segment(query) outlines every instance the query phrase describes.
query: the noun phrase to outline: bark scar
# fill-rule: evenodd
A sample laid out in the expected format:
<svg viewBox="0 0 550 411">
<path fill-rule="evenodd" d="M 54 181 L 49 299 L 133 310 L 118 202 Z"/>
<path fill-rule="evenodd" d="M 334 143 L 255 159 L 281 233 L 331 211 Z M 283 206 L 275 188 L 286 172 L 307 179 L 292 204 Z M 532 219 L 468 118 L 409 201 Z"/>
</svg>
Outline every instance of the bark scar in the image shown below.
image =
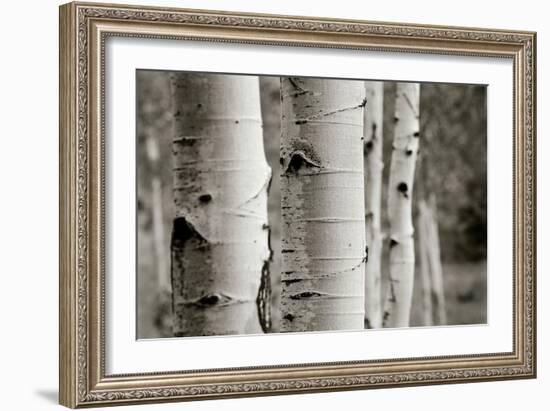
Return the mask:
<svg viewBox="0 0 550 411">
<path fill-rule="evenodd" d="M 296 96 L 305 94 L 308 94 L 309 92 L 309 91 L 304 89 L 297 84 L 297 83 L 293 78 L 289 77 L 288 78 L 288 79 L 291 84 L 296 91 L 296 92 L 291 95 Z"/>
<path fill-rule="evenodd" d="M 409 198 L 408 191 L 408 187 L 406 183 L 404 182 L 400 182 L 397 187 L 397 189 L 405 198 Z"/>
<path fill-rule="evenodd" d="M 389 311 L 385 311 L 383 315 L 383 318 L 382 322 L 383 326 L 386 326 L 387 324 L 387 320 L 389 319 L 390 313 Z"/>
<path fill-rule="evenodd" d="M 203 204 L 207 204 L 208 203 L 212 200 L 212 195 L 210 194 L 204 194 L 199 196 L 199 202 Z"/>
<path fill-rule="evenodd" d="M 395 280 L 394 279 L 390 279 L 390 295 L 389 302 L 394 303 L 396 303 L 397 302 L 394 285 Z"/>
<path fill-rule="evenodd" d="M 290 322 L 292 322 L 294 320 L 295 316 L 290 313 L 287 314 L 282 317 L 282 318 Z"/>
<path fill-rule="evenodd" d="M 261 273 L 261 279 L 256 302 L 258 310 L 258 315 L 261 328 L 264 333 L 268 333 L 271 329 L 272 325 L 271 314 L 271 295 L 270 272 L 271 249 L 270 252 L 270 260 L 264 260 Z"/>
<path fill-rule="evenodd" d="M 199 243 L 207 243 L 208 241 L 197 230 L 185 217 L 179 217 L 174 220 L 173 224 L 172 241 L 172 248 L 183 248 L 186 242 L 194 237 L 198 239 Z"/>
<path fill-rule="evenodd" d="M 365 328 L 367 329 L 371 329 L 373 328 L 370 322 L 369 318 L 365 318 Z"/>
<path fill-rule="evenodd" d="M 263 261 L 260 284 L 256 301 L 258 312 L 258 316 L 261 328 L 264 333 L 268 333 L 271 329 L 272 325 L 271 312 L 271 297 L 272 293 L 271 286 L 271 282 L 270 265 L 273 259 L 273 252 L 271 244 L 271 229 L 268 223 L 262 224 L 262 229 L 267 231 L 267 237 L 269 257 Z M 260 192 L 265 188 L 266 192 L 266 196 L 268 195 L 271 187 L 272 175 L 270 171 L 267 181 L 266 181 Z"/>
<path fill-rule="evenodd" d="M 301 150 L 295 150 L 291 155 L 285 173 L 286 174 L 292 173 L 297 175 L 300 170 L 304 166 L 308 168 L 316 168 L 320 169 L 321 165 L 317 162 L 311 158 L 307 156 L 305 152 Z"/>
<path fill-rule="evenodd" d="M 376 137 L 377 123 L 373 121 L 371 128 L 371 136 L 369 140 L 365 142 L 364 149 L 364 155 L 368 155 L 372 149 L 374 144 L 374 141 L 378 138 Z"/>
<path fill-rule="evenodd" d="M 371 150 L 372 150 L 373 146 L 373 141 L 372 139 L 366 142 L 365 141 L 364 148 L 364 153 L 365 155 L 369 155 Z"/>
</svg>

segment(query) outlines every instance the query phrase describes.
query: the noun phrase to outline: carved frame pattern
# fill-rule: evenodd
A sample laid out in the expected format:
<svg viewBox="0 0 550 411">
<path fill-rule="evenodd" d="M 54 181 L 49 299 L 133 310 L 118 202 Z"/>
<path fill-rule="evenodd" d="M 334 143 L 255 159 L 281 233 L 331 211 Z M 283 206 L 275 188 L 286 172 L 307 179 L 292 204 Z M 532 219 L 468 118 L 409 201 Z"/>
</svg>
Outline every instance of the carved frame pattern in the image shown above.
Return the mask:
<svg viewBox="0 0 550 411">
<path fill-rule="evenodd" d="M 60 403 L 70 407 L 160 401 L 338 390 L 536 377 L 536 325 L 535 276 L 536 268 L 535 97 L 536 33 L 322 19 L 299 17 L 258 15 L 194 10 L 152 8 L 84 3 L 70 3 L 60 8 L 60 291 Z M 481 355 L 263 367 L 222 370 L 205 370 L 195 379 L 193 373 L 148 374 L 127 376 L 106 376 L 104 372 L 103 263 L 103 125 L 103 86 L 104 42 L 108 36 L 126 36 L 148 38 L 193 39 L 293 46 L 329 47 L 406 52 L 503 57 L 514 59 L 514 134 L 514 241 L 515 245 L 514 352 Z M 227 376 L 227 382 L 219 382 L 219 375 Z"/>
</svg>

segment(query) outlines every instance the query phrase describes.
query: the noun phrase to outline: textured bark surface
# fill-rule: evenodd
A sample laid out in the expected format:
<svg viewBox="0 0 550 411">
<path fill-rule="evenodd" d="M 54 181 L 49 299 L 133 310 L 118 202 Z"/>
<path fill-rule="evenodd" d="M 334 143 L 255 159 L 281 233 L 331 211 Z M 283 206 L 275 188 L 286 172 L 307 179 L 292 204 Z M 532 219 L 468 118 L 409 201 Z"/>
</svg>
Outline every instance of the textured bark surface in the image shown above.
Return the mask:
<svg viewBox="0 0 550 411">
<path fill-rule="evenodd" d="M 243 334 L 260 333 L 269 327 L 269 261 L 271 257 L 267 216 L 267 192 L 272 173 L 266 162 L 263 147 L 258 77 L 182 73 L 172 75 L 172 88 L 175 107 L 175 131 L 173 143 L 173 160 L 175 215 L 172 237 L 172 275 L 174 318 L 174 335 L 179 336 Z"/>
<path fill-rule="evenodd" d="M 365 322 L 366 328 L 380 328 L 382 324 L 381 270 L 382 246 L 381 219 L 382 175 L 384 165 L 383 160 L 383 124 L 384 82 L 365 82 L 366 97 L 367 101 L 364 112 L 365 197 L 366 241 L 369 252 L 365 270 Z"/>
<path fill-rule="evenodd" d="M 306 78 L 281 78 L 282 117 L 281 162 L 283 171 L 281 178 L 283 231 L 282 254 L 281 332 L 364 329 L 364 270 L 366 258 L 365 242 L 362 138 L 363 130 L 363 108 L 365 104 L 365 90 L 363 82 Z"/>
<path fill-rule="evenodd" d="M 414 243 L 414 230 L 412 218 L 412 203 L 414 175 L 419 143 L 419 115 L 420 85 L 416 83 L 397 83 L 395 101 L 395 124 L 388 190 L 388 210 L 390 225 L 390 283 L 385 303 L 384 326 L 389 327 L 404 327 L 409 326 L 414 279 L 415 258 Z"/>
</svg>

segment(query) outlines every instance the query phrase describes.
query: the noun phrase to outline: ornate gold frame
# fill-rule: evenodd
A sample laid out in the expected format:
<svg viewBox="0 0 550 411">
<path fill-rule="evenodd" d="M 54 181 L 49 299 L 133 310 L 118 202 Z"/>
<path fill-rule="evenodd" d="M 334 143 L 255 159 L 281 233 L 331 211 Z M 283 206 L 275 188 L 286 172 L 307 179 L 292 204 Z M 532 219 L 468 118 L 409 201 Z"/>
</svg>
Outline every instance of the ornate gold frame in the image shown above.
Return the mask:
<svg viewBox="0 0 550 411">
<path fill-rule="evenodd" d="M 535 101 L 536 34 L 531 32 L 508 31 L 281 16 L 84 3 L 70 3 L 60 7 L 60 403 L 69 407 L 96 406 L 158 401 L 199 399 L 433 384 L 536 377 L 535 283 L 536 260 Z M 103 273 L 104 250 L 103 92 L 104 40 L 110 36 L 183 39 L 279 45 L 384 50 L 403 52 L 501 57 L 514 60 L 514 120 L 514 348 L 512 352 L 477 355 L 298 365 L 131 375 L 105 375 L 104 362 Z"/>
</svg>

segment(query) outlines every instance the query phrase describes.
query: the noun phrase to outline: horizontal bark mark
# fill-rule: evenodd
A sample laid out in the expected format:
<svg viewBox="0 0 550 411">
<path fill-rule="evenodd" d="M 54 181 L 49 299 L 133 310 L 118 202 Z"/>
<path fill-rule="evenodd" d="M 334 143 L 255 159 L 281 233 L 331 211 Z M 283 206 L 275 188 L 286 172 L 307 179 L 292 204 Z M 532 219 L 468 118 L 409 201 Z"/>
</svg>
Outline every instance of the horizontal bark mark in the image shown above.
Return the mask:
<svg viewBox="0 0 550 411">
<path fill-rule="evenodd" d="M 199 307 L 203 307 L 206 308 L 216 306 L 222 306 L 244 302 L 244 301 L 235 300 L 229 296 L 219 293 L 210 293 L 212 294 L 207 294 L 193 301 L 185 302 L 184 305 L 191 305 Z"/>
<path fill-rule="evenodd" d="M 362 299 L 364 298 L 363 294 L 357 295 L 342 295 L 323 293 L 318 292 L 314 291 L 306 291 L 296 294 L 290 295 L 288 298 L 292 300 L 310 300 L 314 299 L 318 300 L 335 299 L 342 299 L 346 300 L 353 299 Z M 338 313 L 331 313 L 332 316 Z M 363 311 L 360 313 L 364 315 Z"/>
<path fill-rule="evenodd" d="M 238 299 L 230 296 L 223 293 L 210 293 L 202 296 L 198 298 L 191 300 L 186 300 L 175 298 L 175 305 L 178 306 L 192 307 L 201 309 L 208 309 L 216 307 L 223 307 L 231 305 L 243 304 L 247 304 L 255 300 L 249 299 Z"/>
<path fill-rule="evenodd" d="M 318 298 L 326 295 L 321 293 L 315 292 L 307 291 L 298 294 L 290 295 L 289 298 L 293 300 L 301 300 L 305 299 Z"/>
<path fill-rule="evenodd" d="M 297 278 L 295 279 L 283 279 L 280 281 L 284 284 L 288 285 L 300 282 L 306 280 L 306 279 L 301 278 Z"/>
<path fill-rule="evenodd" d="M 325 112 L 322 111 L 316 114 L 295 120 L 295 124 L 299 125 L 304 124 L 310 121 L 333 115 L 339 113 L 352 110 L 363 108 L 367 103 L 367 99 L 365 97 L 360 104 L 353 106 L 343 108 L 331 111 Z M 363 123 L 361 122 L 356 125 L 362 127 Z"/>
<path fill-rule="evenodd" d="M 327 223 L 345 223 L 349 222 L 352 223 L 361 222 L 365 221 L 362 218 L 360 219 L 345 218 L 333 217 L 321 217 L 317 218 L 298 218 L 290 220 L 290 221 L 295 222 L 304 222 Z"/>
</svg>

